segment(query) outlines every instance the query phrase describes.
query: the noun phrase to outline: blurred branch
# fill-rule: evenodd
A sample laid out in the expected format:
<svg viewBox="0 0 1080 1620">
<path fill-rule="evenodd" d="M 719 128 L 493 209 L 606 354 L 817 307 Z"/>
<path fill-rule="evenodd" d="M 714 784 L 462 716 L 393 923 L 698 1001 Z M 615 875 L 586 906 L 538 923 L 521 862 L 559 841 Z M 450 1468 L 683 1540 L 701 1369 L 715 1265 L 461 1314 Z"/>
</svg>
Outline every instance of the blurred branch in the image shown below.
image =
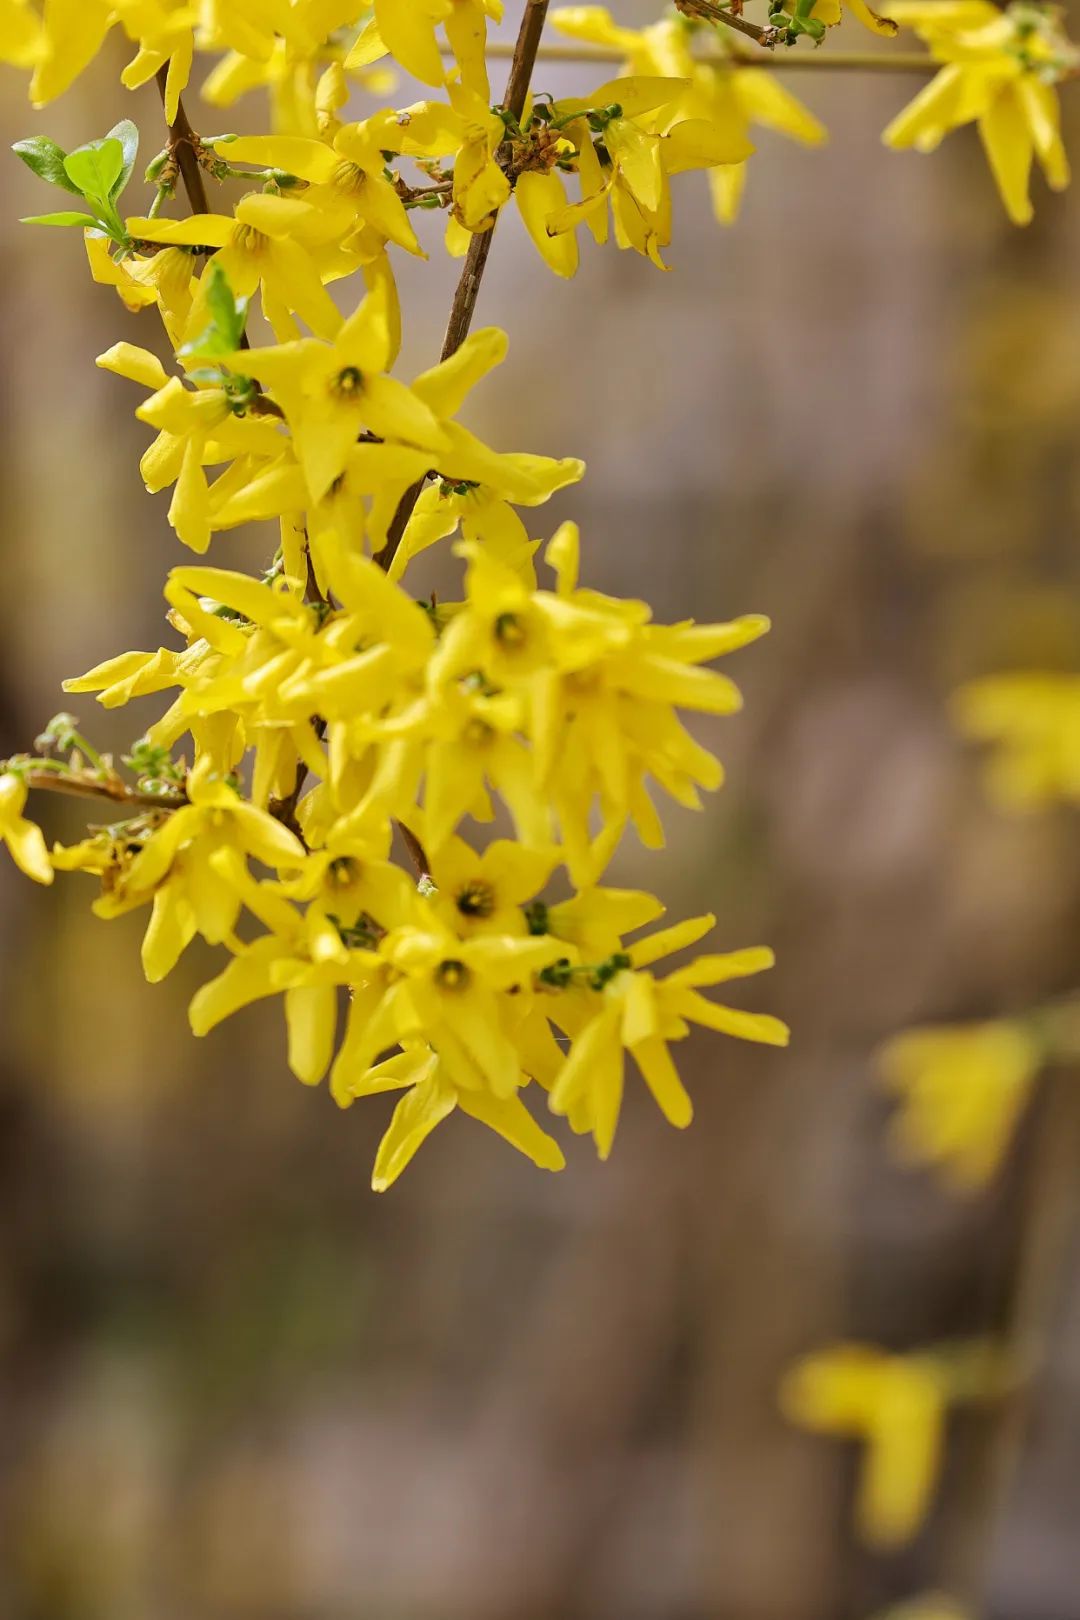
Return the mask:
<svg viewBox="0 0 1080 1620">
<path fill-rule="evenodd" d="M 770 70 L 834 70 L 909 73 L 929 75 L 938 71 L 941 65 L 926 52 L 906 52 L 890 53 L 886 50 L 863 52 L 793 51 L 780 55 L 772 54 L 768 58 L 735 50 L 701 53 L 695 59 L 700 65 L 719 67 L 764 67 Z M 593 62 L 602 65 L 625 62 L 627 53 L 613 48 L 555 44 L 540 46 L 537 61 L 574 64 Z M 508 58 L 514 53 L 509 45 L 493 41 L 487 48 L 488 59 Z"/>
</svg>

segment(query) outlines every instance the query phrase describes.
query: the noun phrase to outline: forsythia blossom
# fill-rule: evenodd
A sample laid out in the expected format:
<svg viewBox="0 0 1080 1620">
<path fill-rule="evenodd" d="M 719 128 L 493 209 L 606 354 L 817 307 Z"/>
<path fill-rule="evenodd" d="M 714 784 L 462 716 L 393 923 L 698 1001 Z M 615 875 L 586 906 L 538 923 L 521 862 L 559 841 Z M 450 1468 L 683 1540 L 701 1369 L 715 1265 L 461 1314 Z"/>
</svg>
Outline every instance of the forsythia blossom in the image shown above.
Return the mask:
<svg viewBox="0 0 1080 1620">
<path fill-rule="evenodd" d="M 807 1357 L 788 1371 L 780 1391 L 782 1409 L 791 1421 L 810 1430 L 861 1441 L 863 1452 L 855 1503 L 856 1526 L 863 1541 L 882 1552 L 902 1546 L 916 1534 L 931 1506 L 943 1462 L 946 1423 L 953 1404 L 1004 1396 L 1015 1382 L 1016 1372 L 1009 1358 L 993 1343 L 975 1342 L 898 1355 L 861 1343 L 840 1344 Z"/>
<path fill-rule="evenodd" d="M 954 696 L 953 713 L 959 728 L 970 737 L 990 743 L 993 751 L 987 770 L 987 784 L 993 798 L 1008 809 L 1035 809 L 1057 801 L 1076 803 L 1080 798 L 1080 675 L 1033 672 L 990 676 L 970 683 Z"/>
<path fill-rule="evenodd" d="M 902 1160 L 936 1166 L 960 1191 L 978 1187 L 991 1177 L 1003 1159 L 1045 1059 L 1044 1049 L 1033 1031 L 1017 1021 L 910 1030 L 888 1042 L 881 1055 L 881 1070 L 886 1084 L 899 1100 L 891 1131 L 892 1143 Z"/>
<path fill-rule="evenodd" d="M 1078 70 L 1080 58 L 1064 37 L 1057 8 L 1017 0 L 1003 9 L 985 0 L 892 0 L 888 15 L 917 31 L 942 67 L 939 73 L 889 125 L 883 137 L 889 146 L 932 152 L 951 129 L 976 122 L 993 176 L 1009 216 L 1018 225 L 1028 224 L 1033 216 L 1029 185 L 1033 160 L 1037 157 L 1051 187 L 1061 190 L 1070 182 L 1069 166 L 1061 137 L 1057 82 Z"/>
</svg>

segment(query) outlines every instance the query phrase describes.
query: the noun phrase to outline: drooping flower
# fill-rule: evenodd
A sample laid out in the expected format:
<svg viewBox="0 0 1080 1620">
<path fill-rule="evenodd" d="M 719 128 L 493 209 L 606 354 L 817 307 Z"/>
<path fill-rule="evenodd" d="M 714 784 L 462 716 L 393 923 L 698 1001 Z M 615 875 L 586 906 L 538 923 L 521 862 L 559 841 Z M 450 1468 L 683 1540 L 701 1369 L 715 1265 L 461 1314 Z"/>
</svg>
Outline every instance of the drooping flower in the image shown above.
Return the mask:
<svg viewBox="0 0 1080 1620">
<path fill-rule="evenodd" d="M 1055 84 L 1075 69 L 1080 57 L 1065 38 L 1057 10 L 1016 0 L 1003 10 L 988 0 L 965 0 L 960 4 L 940 5 L 921 0 L 891 0 L 889 15 L 919 33 L 943 68 L 887 128 L 883 138 L 892 148 L 932 152 L 952 129 L 976 122 L 995 182 L 1011 221 L 1024 226 L 1033 218 L 1029 178 L 1036 157 L 1051 187 L 1059 191 L 1069 184 L 1070 172 L 1060 132 L 1060 113 Z"/>
<path fill-rule="evenodd" d="M 985 779 L 993 799 L 1007 809 L 1021 810 L 1041 808 L 1056 801 L 1077 802 L 1080 798 L 1080 675 L 1045 672 L 1023 672 L 990 676 L 969 683 L 954 696 L 952 708 L 957 726 L 967 736 L 992 745 Z"/>
<path fill-rule="evenodd" d="M 819 145 L 828 137 L 825 128 L 779 80 L 776 73 L 739 63 L 699 59 L 692 49 L 693 33 L 678 18 L 665 18 L 639 31 L 619 25 L 606 7 L 589 5 L 558 8 L 549 15 L 555 29 L 571 38 L 625 52 L 625 71 L 630 74 L 666 76 L 685 80 L 685 88 L 674 108 L 665 112 L 667 120 L 705 121 L 727 141 L 728 161 L 713 165 L 706 170 L 716 216 L 722 224 L 732 223 L 737 216 L 748 173 L 747 159 L 735 160 L 740 147 L 750 154 L 752 126 L 761 125 L 806 145 Z"/>
<path fill-rule="evenodd" d="M 901 1159 L 938 1168 L 961 1192 L 977 1188 L 993 1176 L 1007 1151 L 1046 1056 L 1033 1030 L 1014 1020 L 927 1028 L 904 1032 L 886 1044 L 879 1059 L 884 1080 L 899 1101 L 889 1138 Z"/>
<path fill-rule="evenodd" d="M 35 881 L 46 885 L 52 883 L 54 874 L 44 838 L 39 827 L 23 815 L 28 793 L 27 785 L 20 775 L 9 770 L 0 773 L 0 838 L 7 847 L 12 858 L 22 871 Z"/>
<path fill-rule="evenodd" d="M 976 1342 L 899 1355 L 865 1344 L 846 1342 L 805 1357 L 787 1373 L 780 1391 L 781 1406 L 789 1420 L 813 1431 L 861 1441 L 864 1447 L 855 1506 L 857 1531 L 868 1545 L 883 1552 L 904 1546 L 917 1533 L 931 1506 L 941 1470 L 948 1413 L 953 1402 L 1000 1397 L 1010 1389 L 1016 1374 L 1008 1357 L 993 1343 Z"/>
</svg>

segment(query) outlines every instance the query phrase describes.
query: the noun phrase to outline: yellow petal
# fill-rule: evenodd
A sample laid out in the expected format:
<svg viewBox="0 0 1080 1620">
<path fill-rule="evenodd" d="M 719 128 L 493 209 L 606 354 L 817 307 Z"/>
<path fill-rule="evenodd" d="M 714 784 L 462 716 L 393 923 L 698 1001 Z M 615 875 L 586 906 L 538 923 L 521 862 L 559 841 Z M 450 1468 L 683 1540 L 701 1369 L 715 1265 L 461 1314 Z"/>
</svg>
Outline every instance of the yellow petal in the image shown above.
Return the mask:
<svg viewBox="0 0 1080 1620">
<path fill-rule="evenodd" d="M 319 1083 L 329 1067 L 333 1054 L 336 1029 L 336 990 L 332 984 L 311 984 L 290 988 L 285 993 L 285 1011 L 288 1033 L 288 1062 L 293 1074 L 305 1084 L 312 1085 Z"/>
<path fill-rule="evenodd" d="M 564 278 L 571 278 L 578 269 L 578 249 L 575 237 L 570 230 L 555 234 L 549 230 L 549 222 L 568 205 L 561 178 L 554 172 L 543 173 L 532 171 L 523 173 L 518 179 L 515 189 L 515 196 L 521 217 L 542 258 L 555 273 Z"/>
<path fill-rule="evenodd" d="M 1026 225 L 1034 218 L 1029 192 L 1030 175 L 1034 152 L 1034 138 L 1013 85 L 1005 86 L 989 108 L 979 120 L 979 131 L 994 178 L 1009 217 L 1016 225 Z"/>
</svg>

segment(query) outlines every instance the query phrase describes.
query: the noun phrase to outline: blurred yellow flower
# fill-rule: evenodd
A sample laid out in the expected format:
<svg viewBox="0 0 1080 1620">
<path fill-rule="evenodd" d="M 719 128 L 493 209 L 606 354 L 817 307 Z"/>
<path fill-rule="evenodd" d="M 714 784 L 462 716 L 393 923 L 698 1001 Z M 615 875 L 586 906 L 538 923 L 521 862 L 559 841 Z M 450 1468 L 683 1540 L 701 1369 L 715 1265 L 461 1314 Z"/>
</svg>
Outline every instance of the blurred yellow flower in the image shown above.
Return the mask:
<svg viewBox="0 0 1080 1620">
<path fill-rule="evenodd" d="M 955 1601 L 946 1594 L 936 1591 L 930 1591 L 879 1613 L 875 1620 L 974 1620 L 973 1611 Z"/>
<path fill-rule="evenodd" d="M 1080 675 L 1033 672 L 991 676 L 969 683 L 955 694 L 952 705 L 953 718 L 964 734 L 996 745 L 986 772 L 987 789 L 998 803 L 1009 809 L 1038 808 L 1059 800 L 1080 801 Z"/>
<path fill-rule="evenodd" d="M 898 1355 L 867 1344 L 842 1343 L 806 1357 L 789 1370 L 780 1389 L 783 1413 L 793 1422 L 812 1431 L 860 1440 L 864 1446 L 855 1506 L 857 1531 L 866 1544 L 883 1551 L 903 1546 L 918 1532 L 931 1506 L 941 1469 L 948 1408 L 954 1401 L 999 1395 L 1007 1390 L 1012 1375 L 1006 1359 L 991 1345 L 980 1343 Z"/>
<path fill-rule="evenodd" d="M 958 1190 L 967 1191 L 987 1183 L 1001 1164 L 1031 1093 L 1044 1057 L 1039 1041 L 1020 1022 L 998 1022 L 914 1030 L 900 1035 L 885 1045 L 879 1060 L 884 1081 L 900 1099 L 889 1136 L 898 1156 L 906 1162 L 934 1166 Z"/>
<path fill-rule="evenodd" d="M 5 771 L 0 776 L 0 838 L 6 845 L 14 861 L 26 875 L 40 883 L 49 884 L 53 881 L 53 870 L 43 836 L 39 828 L 22 815 L 28 794 L 27 784 L 15 772 Z"/>
<path fill-rule="evenodd" d="M 986 0 L 941 4 L 939 0 L 895 0 L 888 8 L 893 19 L 916 30 L 943 68 L 886 129 L 882 138 L 890 147 L 932 152 L 950 130 L 976 121 L 991 170 L 1010 219 L 1022 226 L 1034 217 L 1029 191 L 1032 162 L 1037 157 L 1052 188 L 1062 190 L 1069 184 L 1070 172 L 1060 133 L 1060 110 L 1054 85 L 1077 67 L 1077 54 L 1062 32 L 1060 9 L 1019 0 L 1003 10 Z"/>
</svg>

